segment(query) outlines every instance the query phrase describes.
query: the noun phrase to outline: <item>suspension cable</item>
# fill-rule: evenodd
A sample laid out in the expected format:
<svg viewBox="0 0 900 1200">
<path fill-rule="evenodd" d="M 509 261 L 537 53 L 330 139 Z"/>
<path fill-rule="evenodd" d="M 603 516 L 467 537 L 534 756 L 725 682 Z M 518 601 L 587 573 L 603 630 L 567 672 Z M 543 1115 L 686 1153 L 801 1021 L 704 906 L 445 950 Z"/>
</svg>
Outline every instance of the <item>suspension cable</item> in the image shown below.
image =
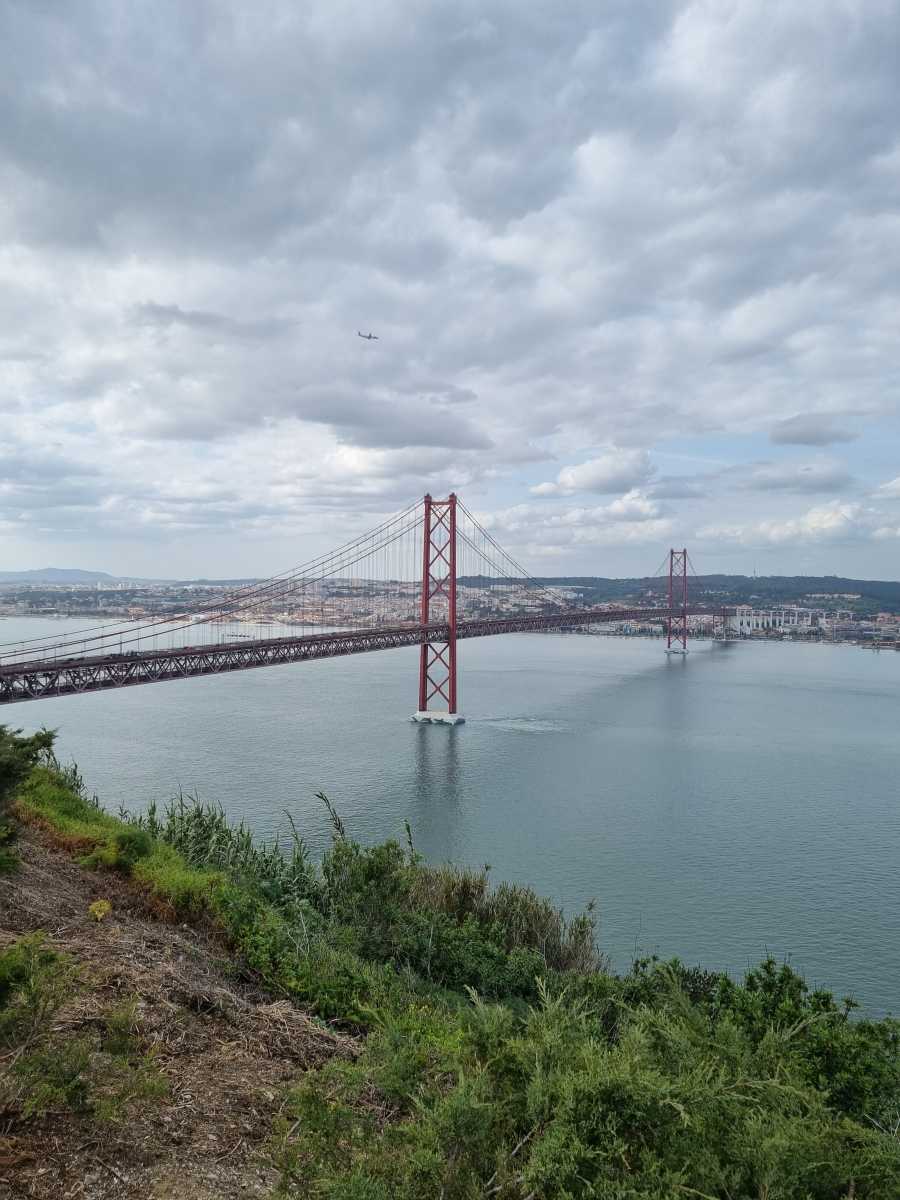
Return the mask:
<svg viewBox="0 0 900 1200">
<path fill-rule="evenodd" d="M 245 611 L 254 604 L 245 602 L 257 596 L 261 600 L 278 598 L 286 592 L 288 586 L 341 556 L 343 558 L 365 542 L 389 529 L 407 517 L 419 507 L 417 502 L 365 534 L 357 536 L 336 549 L 269 578 L 258 584 L 253 584 L 221 597 L 217 601 L 198 605 L 185 611 L 138 624 L 131 622 L 102 623 L 77 631 L 66 631 L 64 641 L 54 641 L 50 636 L 0 643 L 0 648 L 14 646 L 21 651 L 29 647 L 44 648 L 48 651 L 59 650 L 71 646 L 105 642 L 120 638 L 125 631 L 151 636 L 158 636 L 175 630 L 164 628 L 186 616 L 199 616 L 226 611 Z M 78 634 L 95 634 L 86 638 Z M 266 595 L 275 589 L 274 596 Z"/>
<path fill-rule="evenodd" d="M 129 623 L 122 625 L 122 633 L 109 632 L 87 639 L 77 637 L 40 648 L 46 652 L 95 643 L 94 653 L 103 653 L 106 648 L 101 643 L 117 640 L 120 646 L 177 632 L 194 624 L 193 620 L 183 621 L 184 616 L 211 614 L 232 616 L 256 608 L 263 599 L 272 602 L 285 596 L 292 590 L 303 590 L 356 563 L 364 561 L 422 523 L 421 515 L 375 545 L 371 544 L 373 536 L 388 530 L 417 509 L 418 505 L 413 505 L 368 534 L 352 540 L 338 550 L 310 561 L 304 568 L 305 574 L 286 573 L 267 581 L 262 585 L 236 593 L 224 604 L 202 606 L 190 613 L 176 614 L 140 625 Z M 367 540 L 371 545 L 360 553 L 355 553 Z M 320 574 L 314 575 L 310 572 L 324 566 Z M 124 629 L 133 636 L 123 638 Z"/>
</svg>

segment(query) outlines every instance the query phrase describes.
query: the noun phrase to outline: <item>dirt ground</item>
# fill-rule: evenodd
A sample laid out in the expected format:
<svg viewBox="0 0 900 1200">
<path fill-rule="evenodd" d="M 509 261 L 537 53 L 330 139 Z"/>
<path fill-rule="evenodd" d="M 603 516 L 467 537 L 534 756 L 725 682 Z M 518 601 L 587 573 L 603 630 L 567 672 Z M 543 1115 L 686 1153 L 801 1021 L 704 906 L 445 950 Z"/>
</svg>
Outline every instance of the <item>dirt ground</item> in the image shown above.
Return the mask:
<svg viewBox="0 0 900 1200">
<path fill-rule="evenodd" d="M 20 1113 L 0 1110 L 0 1198 L 39 1200 L 223 1200 L 271 1195 L 277 1175 L 265 1162 L 264 1147 L 288 1086 L 306 1070 L 336 1055 L 354 1056 L 357 1043 L 236 978 L 233 962 L 210 931 L 155 920 L 136 891 L 112 874 L 86 871 L 28 831 L 18 845 L 24 863 L 16 873 L 0 876 L 0 948 L 24 933 L 45 930 L 50 946 L 71 956 L 80 968 L 81 986 L 53 1020 L 56 1032 L 86 1031 L 114 1004 L 137 998 L 135 1025 L 167 1082 L 169 1094 L 138 1105 L 126 1121 L 112 1122 L 61 1112 L 24 1120 Z M 88 912 L 88 905 L 102 897 L 112 904 L 110 916 L 98 922 Z"/>
</svg>

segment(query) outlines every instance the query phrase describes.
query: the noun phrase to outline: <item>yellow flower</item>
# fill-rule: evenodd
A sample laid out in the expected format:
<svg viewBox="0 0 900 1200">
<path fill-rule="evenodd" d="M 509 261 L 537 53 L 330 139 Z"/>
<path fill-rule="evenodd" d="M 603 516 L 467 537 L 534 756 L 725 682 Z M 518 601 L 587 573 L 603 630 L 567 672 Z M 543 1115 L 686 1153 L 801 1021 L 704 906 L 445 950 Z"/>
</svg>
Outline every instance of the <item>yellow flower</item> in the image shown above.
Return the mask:
<svg viewBox="0 0 900 1200">
<path fill-rule="evenodd" d="M 95 920 L 99 922 L 106 918 L 112 910 L 112 904 L 106 899 L 99 899 L 89 905 L 88 911 Z"/>
</svg>

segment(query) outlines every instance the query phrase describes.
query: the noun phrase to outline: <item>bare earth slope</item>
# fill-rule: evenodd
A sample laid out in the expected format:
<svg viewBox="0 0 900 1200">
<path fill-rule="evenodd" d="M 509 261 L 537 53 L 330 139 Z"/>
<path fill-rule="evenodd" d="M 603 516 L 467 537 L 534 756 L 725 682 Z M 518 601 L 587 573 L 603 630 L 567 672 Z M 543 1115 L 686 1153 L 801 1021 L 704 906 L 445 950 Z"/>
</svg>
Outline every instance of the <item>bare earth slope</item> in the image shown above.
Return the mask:
<svg viewBox="0 0 900 1200">
<path fill-rule="evenodd" d="M 49 946 L 70 956 L 80 968 L 80 986 L 54 1019 L 58 1033 L 88 1033 L 115 1005 L 135 1001 L 134 1030 L 168 1085 L 166 1095 L 129 1108 L 126 1119 L 105 1121 L 61 1111 L 27 1119 L 0 1104 L 0 1197 L 46 1200 L 132 1200 L 218 1200 L 269 1195 L 276 1181 L 263 1153 L 286 1086 L 307 1069 L 335 1055 L 354 1056 L 357 1044 L 237 978 L 234 963 L 210 931 L 162 922 L 149 913 L 139 893 L 111 874 L 86 871 L 27 831 L 18 846 L 24 863 L 15 874 L 0 876 L 0 950 L 22 934 L 45 930 Z M 97 922 L 87 909 L 97 899 L 109 899 L 113 911 Z M 0 1058 L 0 1076 L 8 1064 Z"/>
</svg>

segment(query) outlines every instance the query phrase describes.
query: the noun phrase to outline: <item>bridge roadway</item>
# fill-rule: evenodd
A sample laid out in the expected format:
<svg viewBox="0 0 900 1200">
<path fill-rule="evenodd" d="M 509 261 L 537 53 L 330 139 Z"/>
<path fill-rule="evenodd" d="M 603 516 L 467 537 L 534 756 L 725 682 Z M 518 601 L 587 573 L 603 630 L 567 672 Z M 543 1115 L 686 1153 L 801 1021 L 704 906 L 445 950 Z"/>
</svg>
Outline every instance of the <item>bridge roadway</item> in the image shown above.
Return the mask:
<svg viewBox="0 0 900 1200">
<path fill-rule="evenodd" d="M 0 705 L 222 673 L 314 659 L 330 658 L 446 640 L 450 631 L 447 623 L 352 630 L 255 640 L 246 640 L 162 650 L 142 650 L 115 654 L 0 663 Z M 458 621 L 457 640 L 517 632 L 529 632 L 631 620 L 665 621 L 670 614 L 667 608 L 605 608 L 527 616 Z M 721 609 L 688 607 L 688 615 L 721 615 Z M 680 608 L 671 615 L 681 616 Z"/>
</svg>

